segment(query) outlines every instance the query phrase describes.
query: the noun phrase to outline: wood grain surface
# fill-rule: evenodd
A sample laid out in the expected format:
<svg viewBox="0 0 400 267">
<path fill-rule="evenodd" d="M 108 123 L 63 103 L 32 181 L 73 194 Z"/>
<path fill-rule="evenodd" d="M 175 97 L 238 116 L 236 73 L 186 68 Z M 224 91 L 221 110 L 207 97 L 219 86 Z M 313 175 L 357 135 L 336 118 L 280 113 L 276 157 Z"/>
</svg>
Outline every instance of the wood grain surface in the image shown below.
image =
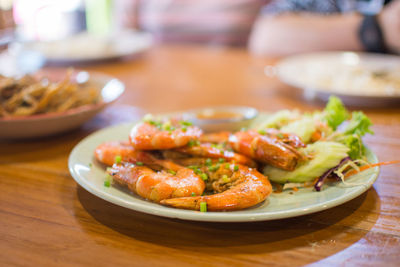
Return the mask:
<svg viewBox="0 0 400 267">
<path fill-rule="evenodd" d="M 147 112 L 155 113 L 214 105 L 249 105 L 265 111 L 274 111 L 286 108 L 295 108 L 306 111 L 324 107 L 322 103 L 305 102 L 293 88 L 289 88 L 274 78 L 264 76 L 264 67 L 277 61 L 252 57 L 244 50 L 182 46 L 160 46 L 139 57 L 80 68 L 108 73 L 122 80 L 127 85 L 127 91 L 115 104 L 79 129 L 57 136 L 38 139 L 0 143 L 0 247 L 1 253 L 0 266 L 75 266 L 79 265 L 102 266 L 184 266 L 192 265 L 205 266 L 262 266 L 266 265 L 299 266 L 307 264 L 352 266 L 356 265 L 377 266 L 398 266 L 400 261 L 400 165 L 383 166 L 380 176 L 372 188 L 352 201 L 325 211 L 295 218 L 273 221 L 249 223 L 202 223 L 163 218 L 132 211 L 109 203 L 93 195 L 77 185 L 70 175 L 67 166 L 68 156 L 74 146 L 83 138 L 94 131 L 113 124 L 137 119 Z M 373 119 L 375 135 L 366 138 L 366 142 L 382 161 L 400 159 L 400 108 L 363 109 Z"/>
</svg>

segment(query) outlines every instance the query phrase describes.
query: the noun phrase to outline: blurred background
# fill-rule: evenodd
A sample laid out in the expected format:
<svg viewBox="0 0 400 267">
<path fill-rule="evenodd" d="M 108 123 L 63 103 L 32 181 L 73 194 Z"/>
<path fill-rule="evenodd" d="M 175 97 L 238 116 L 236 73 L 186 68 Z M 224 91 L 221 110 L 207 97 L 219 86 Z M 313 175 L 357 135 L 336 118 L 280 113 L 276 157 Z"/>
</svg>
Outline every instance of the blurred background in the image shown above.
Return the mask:
<svg viewBox="0 0 400 267">
<path fill-rule="evenodd" d="M 387 48 L 393 53 L 400 50 L 400 32 L 398 25 L 400 18 L 400 1 L 380 0 L 322 0 L 318 1 L 280 0 L 224 0 L 219 1 L 205 0 L 201 1 L 151 0 L 144 1 L 136 0 L 0 0 L 0 45 L 4 45 L 12 40 L 20 42 L 48 42 L 63 39 L 76 34 L 95 36 L 113 36 L 128 29 L 151 33 L 154 40 L 160 42 L 200 43 L 209 45 L 248 46 L 250 51 L 256 55 L 281 56 L 318 50 L 374 50 L 374 47 L 364 47 L 359 37 L 362 24 L 378 24 L 379 30 L 369 35 L 384 35 Z M 375 17 L 365 22 L 363 17 L 367 15 Z M 375 51 L 384 50 L 379 47 Z"/>
<path fill-rule="evenodd" d="M 318 52 L 352 52 L 342 54 L 326 55 L 322 58 L 308 57 L 300 63 L 290 62 L 291 67 L 286 68 L 286 77 L 280 76 L 281 80 L 287 81 L 291 79 L 290 85 L 307 89 L 334 86 L 341 89 L 336 92 L 345 93 L 350 88 L 366 88 L 366 84 L 371 85 L 370 96 L 376 96 L 373 88 L 380 88 L 379 93 L 391 98 L 398 95 L 400 82 L 398 56 L 400 49 L 400 0 L 278 0 L 204 0 L 200 1 L 160 0 L 68 0 L 0 0 L 0 74 L 11 76 L 16 74 L 33 72 L 46 64 L 57 64 L 67 66 L 96 63 L 139 55 L 159 43 L 199 44 L 204 48 L 237 48 L 250 55 L 254 58 L 283 59 L 289 56 Z M 265 66 L 264 71 L 267 76 L 271 77 L 279 74 L 274 62 L 273 66 Z M 363 95 L 367 92 L 358 90 L 357 95 Z M 379 57 L 371 55 L 378 52 Z"/>
<path fill-rule="evenodd" d="M 76 0 L 65 1 L 61 0 L 0 0 L 0 6 L 2 11 L 0 18 L 0 26 L 3 31 L 9 31 L 15 28 L 15 38 L 22 40 L 34 40 L 47 41 L 61 39 L 66 37 L 86 30 L 97 33 L 108 33 L 111 29 L 111 10 L 112 5 L 111 0 L 88 1 Z"/>
<path fill-rule="evenodd" d="M 230 30 L 236 30 L 233 36 L 214 36 L 215 40 L 211 41 L 217 43 L 243 44 L 251 28 L 254 21 L 262 6 L 269 2 L 260 0 L 237 0 L 229 2 L 225 1 L 218 3 L 211 1 L 171 1 L 165 0 L 159 1 L 95 0 L 73 0 L 69 1 L 55 0 L 0 0 L 0 26 L 3 32 L 15 29 L 15 39 L 27 41 L 50 41 L 64 38 L 70 35 L 86 31 L 92 34 L 102 35 L 121 30 L 125 28 L 136 29 L 152 32 L 160 40 L 172 40 L 176 39 L 190 41 L 201 41 L 206 39 L 209 43 L 211 33 L 225 33 Z M 215 28 L 212 32 L 209 28 Z M 188 25 L 192 26 L 189 31 Z"/>
</svg>

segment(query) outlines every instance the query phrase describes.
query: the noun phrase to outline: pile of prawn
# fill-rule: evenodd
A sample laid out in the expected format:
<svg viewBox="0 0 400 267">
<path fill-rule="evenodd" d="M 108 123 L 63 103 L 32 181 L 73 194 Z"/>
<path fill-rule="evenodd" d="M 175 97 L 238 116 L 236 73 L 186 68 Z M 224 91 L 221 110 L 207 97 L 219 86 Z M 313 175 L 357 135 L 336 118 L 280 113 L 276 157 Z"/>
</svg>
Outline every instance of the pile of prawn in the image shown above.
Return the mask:
<svg viewBox="0 0 400 267">
<path fill-rule="evenodd" d="M 224 132 L 204 134 L 201 129 L 186 121 L 174 118 L 155 119 L 150 117 L 135 125 L 129 134 L 129 141 L 115 142 L 106 142 L 99 145 L 94 153 L 97 160 L 108 166 L 107 173 L 112 177 L 113 183 L 124 186 L 134 193 L 150 201 L 175 208 L 205 211 L 201 207 L 205 205 L 208 211 L 229 211 L 245 209 L 261 203 L 271 194 L 272 188 L 268 178 L 256 169 L 262 164 L 269 164 L 285 170 L 294 170 L 298 163 L 305 159 L 297 149 L 305 146 L 296 135 L 285 134 L 273 129 L 261 133 L 254 130 L 241 131 L 234 133 Z"/>
</svg>

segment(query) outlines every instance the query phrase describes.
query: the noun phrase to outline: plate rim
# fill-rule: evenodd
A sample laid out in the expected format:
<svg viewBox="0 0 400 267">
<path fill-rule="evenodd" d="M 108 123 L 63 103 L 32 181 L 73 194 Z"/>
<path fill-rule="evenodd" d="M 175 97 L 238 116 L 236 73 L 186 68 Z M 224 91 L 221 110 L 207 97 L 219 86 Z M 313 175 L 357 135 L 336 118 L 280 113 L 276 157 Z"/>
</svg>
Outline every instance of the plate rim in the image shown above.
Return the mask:
<svg viewBox="0 0 400 267">
<path fill-rule="evenodd" d="M 142 31 L 130 31 L 128 33 L 130 38 L 139 38 L 144 43 L 139 46 L 132 50 L 132 49 L 127 52 L 123 52 L 115 51 L 106 55 L 98 56 L 89 56 L 85 57 L 73 56 L 68 57 L 56 56 L 50 56 L 43 53 L 35 47 L 44 44 L 46 45 L 53 41 L 35 41 L 22 43 L 22 50 L 29 51 L 36 53 L 43 57 L 47 63 L 57 64 L 61 64 L 92 63 L 114 60 L 122 58 L 128 56 L 139 54 L 151 48 L 154 42 L 154 38 L 150 33 Z M 109 38 L 115 38 L 114 36 Z"/>
<path fill-rule="evenodd" d="M 268 212 L 252 214 L 238 214 L 233 211 L 227 212 L 210 212 L 204 213 L 197 211 L 177 209 L 150 202 L 139 197 L 131 196 L 140 201 L 136 202 L 126 201 L 118 197 L 90 185 L 81 175 L 77 173 L 74 167 L 74 157 L 85 144 L 98 136 L 102 136 L 105 132 L 135 124 L 136 122 L 130 123 L 124 123 L 111 126 L 104 128 L 89 135 L 83 139 L 74 147 L 69 156 L 68 161 L 68 169 L 75 182 L 81 186 L 87 191 L 96 196 L 106 201 L 135 211 L 153 215 L 175 219 L 194 221 L 213 222 L 242 222 L 265 221 L 289 218 L 310 214 L 329 209 L 343 204 L 361 195 L 369 189 L 374 183 L 378 177 L 380 172 L 380 167 L 374 167 L 369 179 L 369 183 L 357 186 L 356 191 L 342 196 L 341 197 L 328 200 L 321 203 L 309 205 L 306 210 L 305 208 L 274 212 Z M 376 154 L 368 148 L 367 149 L 374 161 L 378 161 Z M 149 208 L 149 204 L 153 204 L 153 208 Z M 90 161 L 93 165 L 93 156 Z M 169 209 L 167 213 L 165 209 Z"/>
</svg>

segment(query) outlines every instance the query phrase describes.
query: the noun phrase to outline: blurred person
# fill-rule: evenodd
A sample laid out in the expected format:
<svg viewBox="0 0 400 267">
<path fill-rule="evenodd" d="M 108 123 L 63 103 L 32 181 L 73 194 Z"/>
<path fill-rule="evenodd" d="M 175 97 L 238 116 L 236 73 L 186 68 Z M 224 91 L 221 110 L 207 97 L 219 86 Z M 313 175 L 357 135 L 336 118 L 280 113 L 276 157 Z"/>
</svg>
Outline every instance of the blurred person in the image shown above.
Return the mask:
<svg viewBox="0 0 400 267">
<path fill-rule="evenodd" d="M 9 29 L 14 27 L 15 26 L 12 12 L 13 12 L 11 7 L 6 9 L 3 9 L 0 5 L 0 30 Z"/>
<path fill-rule="evenodd" d="M 8 43 L 12 40 L 14 32 L 15 24 L 13 18 L 13 13 L 12 6 L 10 5 L 1 5 L 0 3 L 0 49 L 4 49 Z"/>
<path fill-rule="evenodd" d="M 248 38 L 253 24 L 261 9 L 270 0 L 189 0 L 185 1 L 179 0 L 115 0 L 114 5 L 114 16 L 117 21 L 117 28 L 123 28 L 125 27 L 134 28 L 152 33 L 157 40 L 163 42 L 179 42 L 200 43 L 243 46 L 247 44 Z"/>
<path fill-rule="evenodd" d="M 252 53 L 259 55 L 268 55 L 281 56 L 298 53 L 326 50 L 347 50 L 385 53 L 390 52 L 399 54 L 400 48 L 400 0 L 389 1 L 377 0 L 365 1 L 347 0 L 280 0 L 269 3 L 262 9 L 261 14 L 255 23 L 249 41 L 249 48 Z"/>
</svg>

